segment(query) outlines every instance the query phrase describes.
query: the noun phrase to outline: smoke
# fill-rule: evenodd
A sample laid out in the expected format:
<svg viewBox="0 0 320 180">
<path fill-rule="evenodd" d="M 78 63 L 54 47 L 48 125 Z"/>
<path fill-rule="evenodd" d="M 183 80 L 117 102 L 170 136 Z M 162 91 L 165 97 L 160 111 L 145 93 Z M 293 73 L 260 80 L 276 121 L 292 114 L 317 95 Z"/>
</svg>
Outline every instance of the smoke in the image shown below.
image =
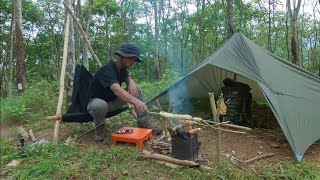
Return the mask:
<svg viewBox="0 0 320 180">
<path fill-rule="evenodd" d="M 192 112 L 193 108 L 193 107 L 190 97 L 189 99 L 189 94 L 188 89 L 184 82 L 182 80 L 182 82 L 175 86 L 169 91 L 170 101 L 173 113 L 182 114 L 188 114 Z"/>
</svg>

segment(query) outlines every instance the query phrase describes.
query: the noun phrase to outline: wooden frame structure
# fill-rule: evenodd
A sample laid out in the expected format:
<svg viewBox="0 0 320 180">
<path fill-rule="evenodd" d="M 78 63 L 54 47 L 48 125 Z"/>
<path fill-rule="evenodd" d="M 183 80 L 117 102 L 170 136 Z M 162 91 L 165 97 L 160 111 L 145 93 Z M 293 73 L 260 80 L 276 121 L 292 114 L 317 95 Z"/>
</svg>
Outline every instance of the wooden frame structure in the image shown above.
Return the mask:
<svg viewBox="0 0 320 180">
<path fill-rule="evenodd" d="M 63 55 L 63 59 L 60 76 L 60 77 L 59 97 L 56 114 L 53 116 L 48 116 L 47 119 L 52 120 L 56 120 L 55 122 L 54 133 L 54 137 L 53 142 L 56 143 L 58 142 L 59 128 L 60 128 L 62 107 L 64 90 L 64 81 L 66 69 L 67 56 L 68 52 L 69 35 L 70 21 L 70 14 L 73 19 L 79 32 L 81 33 L 83 39 L 94 59 L 99 67 L 103 66 L 102 65 L 91 46 L 87 37 L 82 27 L 77 18 L 73 13 L 67 1 L 65 0 L 63 3 L 67 11 L 66 16 L 66 24 L 65 29 L 64 44 Z"/>
</svg>

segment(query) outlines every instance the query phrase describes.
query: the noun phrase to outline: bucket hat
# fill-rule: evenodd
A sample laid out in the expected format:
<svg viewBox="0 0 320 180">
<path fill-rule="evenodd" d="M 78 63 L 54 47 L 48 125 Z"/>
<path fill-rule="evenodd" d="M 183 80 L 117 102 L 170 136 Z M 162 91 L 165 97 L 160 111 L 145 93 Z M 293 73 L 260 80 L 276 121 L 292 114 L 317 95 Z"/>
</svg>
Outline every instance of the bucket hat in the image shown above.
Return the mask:
<svg viewBox="0 0 320 180">
<path fill-rule="evenodd" d="M 135 44 L 131 43 L 126 43 L 122 44 L 122 45 L 119 50 L 114 53 L 114 54 L 119 55 L 125 57 L 137 57 L 137 62 L 142 62 L 141 58 L 140 57 L 140 51 L 139 49 Z"/>
</svg>

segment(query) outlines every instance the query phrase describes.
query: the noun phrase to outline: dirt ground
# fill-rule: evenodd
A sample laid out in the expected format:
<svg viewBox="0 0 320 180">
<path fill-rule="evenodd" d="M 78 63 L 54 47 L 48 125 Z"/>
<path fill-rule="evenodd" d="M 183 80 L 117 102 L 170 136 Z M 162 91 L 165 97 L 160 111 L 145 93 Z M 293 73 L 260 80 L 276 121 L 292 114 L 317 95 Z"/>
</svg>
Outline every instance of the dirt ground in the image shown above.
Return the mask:
<svg viewBox="0 0 320 180">
<path fill-rule="evenodd" d="M 228 132 L 222 132 L 222 150 L 223 158 L 233 160 L 238 160 L 242 161 L 250 159 L 257 156 L 269 153 L 275 154 L 271 157 L 265 159 L 275 164 L 284 160 L 289 160 L 296 161 L 295 156 L 282 131 L 274 119 L 272 115 L 264 113 L 264 117 L 275 122 L 273 125 L 266 128 L 254 128 L 245 134 L 239 134 Z M 199 140 L 201 144 L 199 151 L 199 159 L 204 160 L 205 165 L 213 165 L 215 154 L 215 135 L 213 130 L 207 128 L 199 134 Z M 98 146 L 102 148 L 106 148 L 112 145 L 111 140 L 111 133 L 123 125 L 113 125 L 107 124 L 107 140 L 102 143 L 97 143 L 93 141 L 94 131 L 90 131 L 79 138 L 76 142 L 78 145 L 84 148 L 91 146 Z M 303 161 L 314 162 L 320 162 L 320 140 L 311 146 L 304 155 Z M 75 132 L 71 130 L 74 124 L 62 124 L 60 129 L 59 140 L 61 142 L 65 141 L 69 136 L 74 137 Z M 34 133 L 38 139 L 44 138 L 50 141 L 53 136 L 53 132 L 54 122 L 51 128 L 42 130 Z M 1 124 L 1 137 L 16 137 L 14 134 L 14 128 Z M 92 125 L 84 125 L 83 129 L 90 129 Z M 156 140 L 160 136 L 154 136 L 152 140 Z M 268 124 L 273 124 L 269 122 Z M 78 124 L 77 126 L 82 126 Z M 80 133 L 76 135 L 83 134 Z"/>
</svg>

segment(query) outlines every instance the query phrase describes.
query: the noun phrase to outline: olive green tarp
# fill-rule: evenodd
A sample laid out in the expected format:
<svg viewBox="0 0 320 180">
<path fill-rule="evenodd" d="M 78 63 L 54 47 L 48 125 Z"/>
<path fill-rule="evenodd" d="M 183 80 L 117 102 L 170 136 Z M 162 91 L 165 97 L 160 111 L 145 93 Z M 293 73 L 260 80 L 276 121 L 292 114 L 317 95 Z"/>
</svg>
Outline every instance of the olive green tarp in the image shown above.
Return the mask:
<svg viewBox="0 0 320 180">
<path fill-rule="evenodd" d="M 222 81 L 226 78 L 233 78 L 236 73 L 236 81 L 248 84 L 252 89 L 251 91 L 253 100 L 264 101 L 268 103 L 296 156 L 300 162 L 307 148 L 320 139 L 320 78 L 295 65 L 286 61 L 267 51 L 251 41 L 240 32 L 237 32 L 229 39 L 215 52 L 210 56 L 194 70 L 149 102 L 148 105 L 153 104 L 155 99 L 159 100 L 160 104 L 167 104 L 170 102 L 180 101 L 178 99 L 208 97 L 208 92 L 218 92 L 220 88 L 224 86 Z"/>
</svg>

